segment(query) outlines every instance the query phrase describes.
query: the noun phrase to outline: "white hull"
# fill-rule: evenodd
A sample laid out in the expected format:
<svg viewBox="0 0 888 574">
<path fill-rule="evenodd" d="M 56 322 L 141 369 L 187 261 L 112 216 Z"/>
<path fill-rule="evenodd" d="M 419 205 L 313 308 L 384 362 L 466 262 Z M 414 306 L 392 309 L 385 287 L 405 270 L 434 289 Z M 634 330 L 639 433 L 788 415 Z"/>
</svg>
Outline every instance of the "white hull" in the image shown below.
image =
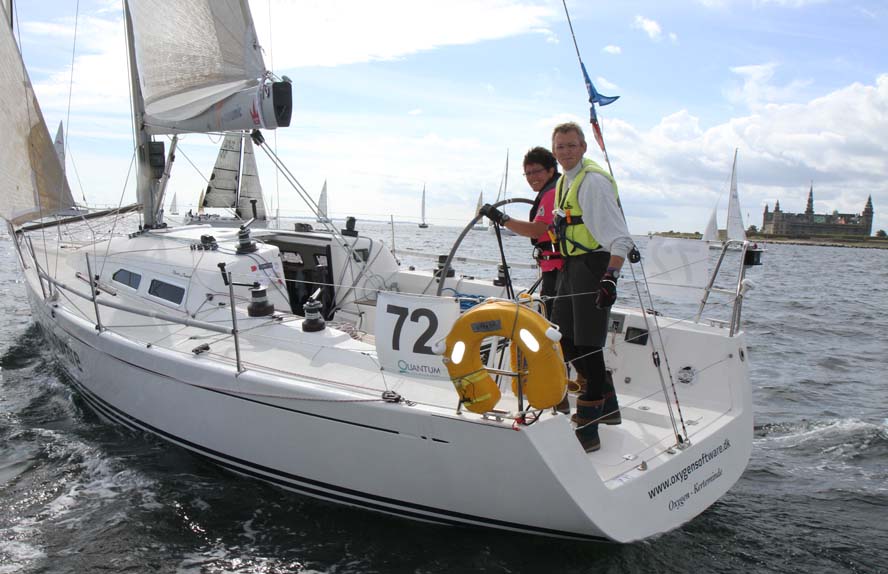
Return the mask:
<svg viewBox="0 0 888 574">
<path fill-rule="evenodd" d="M 673 448 L 675 437 L 651 362 L 649 345 L 617 344 L 606 360 L 615 373 L 623 410 L 623 425 L 601 428 L 603 450 L 588 455 L 582 451 L 567 417 L 546 410 L 534 425 L 514 427 L 512 418 L 497 420 L 465 411 L 456 413 L 457 396 L 449 382 L 420 380 L 389 373 L 383 380 L 372 358 L 373 347 L 329 327 L 321 333 L 302 333 L 301 318 L 290 316 L 282 322 L 239 317 L 240 344 L 245 370 L 238 375 L 232 338 L 213 337 L 210 353 L 192 354 L 207 332 L 104 307 L 100 311 L 101 322 L 115 327 L 97 332 L 93 304 L 80 300 L 76 311 L 62 302 L 45 299 L 27 248 L 23 248 L 26 282 L 33 313 L 86 402 L 107 419 L 148 432 L 208 458 L 228 469 L 315 497 L 410 518 L 449 524 L 470 524 L 544 535 L 585 539 L 636 540 L 675 528 L 702 512 L 736 482 L 746 466 L 751 449 L 752 415 L 743 334 L 729 337 L 725 329 L 683 322 L 665 329 L 673 365 L 706 365 L 724 357 L 679 391 L 691 445 L 683 450 Z M 59 259 L 59 281 L 84 292 L 90 287 L 73 276 L 92 246 Z M 389 387 L 416 404 L 382 402 L 379 395 Z M 429 275 L 406 273 L 399 278 L 402 287 L 424 283 Z M 121 287 L 113 301 L 147 304 Z M 621 309 L 627 326 L 643 326 L 642 315 Z M 223 322 L 229 308 L 203 315 L 204 321 Z M 507 392 L 498 408 L 514 412 L 516 398 Z M 158 247 L 166 240 L 151 236 L 133 239 Z M 212 274 L 200 281 L 205 290 Z M 201 229 L 186 232 L 198 237 Z"/>
</svg>

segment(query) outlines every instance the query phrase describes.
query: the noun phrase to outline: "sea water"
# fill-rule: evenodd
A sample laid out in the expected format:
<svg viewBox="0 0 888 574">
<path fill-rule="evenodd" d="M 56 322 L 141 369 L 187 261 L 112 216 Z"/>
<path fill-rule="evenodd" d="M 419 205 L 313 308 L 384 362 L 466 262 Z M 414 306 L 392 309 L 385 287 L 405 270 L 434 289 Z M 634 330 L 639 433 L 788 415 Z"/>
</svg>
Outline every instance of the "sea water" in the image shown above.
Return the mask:
<svg viewBox="0 0 888 574">
<path fill-rule="evenodd" d="M 748 468 L 736 486 L 707 511 L 680 529 L 642 542 L 625 545 L 570 542 L 488 530 L 428 525 L 317 501 L 229 473 L 178 448 L 100 420 L 73 392 L 32 323 L 13 246 L 7 235 L 0 235 L 0 417 L 0 573 L 176 572 L 195 573 L 376 572 L 695 572 L 817 573 L 888 572 L 888 251 L 768 244 L 762 266 L 748 269 L 753 284 L 742 309 L 749 350 L 755 415 L 754 448 Z M 394 224 L 396 248 L 447 254 L 459 228 Z M 471 231 L 458 255 L 500 260 L 496 238 L 486 231 Z M 525 238 L 503 238 L 507 261 L 529 262 L 530 246 Z M 391 244 L 392 225 L 358 222 L 358 231 Z M 679 318 L 692 318 L 697 307 L 654 301 L 656 308 Z M 459 264 L 456 272 L 491 278 L 497 274 L 494 266 Z M 619 281 L 622 304 L 637 305 L 629 272 Z M 432 267 L 436 262 L 403 253 L 403 266 Z M 533 280 L 533 271 L 514 268 L 513 273 L 522 284 Z"/>
</svg>

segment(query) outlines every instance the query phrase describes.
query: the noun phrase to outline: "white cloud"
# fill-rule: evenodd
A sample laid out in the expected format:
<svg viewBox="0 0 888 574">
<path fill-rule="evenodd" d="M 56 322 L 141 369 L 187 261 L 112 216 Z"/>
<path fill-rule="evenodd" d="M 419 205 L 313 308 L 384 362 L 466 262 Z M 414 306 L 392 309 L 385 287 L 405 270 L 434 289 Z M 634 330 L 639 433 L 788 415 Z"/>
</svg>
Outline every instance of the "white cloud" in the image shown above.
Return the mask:
<svg viewBox="0 0 888 574">
<path fill-rule="evenodd" d="M 651 39 L 657 41 L 661 39 L 662 35 L 662 30 L 660 24 L 654 20 L 649 19 L 639 15 L 636 15 L 633 25 L 634 28 L 643 30 Z"/>
<path fill-rule="evenodd" d="M 671 31 L 668 35 L 670 40 L 673 44 L 677 44 L 678 42 L 678 37 L 676 33 L 672 32 Z"/>
<path fill-rule="evenodd" d="M 888 133 L 888 78 L 887 74 L 878 77 L 874 85 L 855 84 L 804 103 L 769 104 L 751 114 L 703 129 L 699 120 L 686 110 L 671 114 L 650 130 L 642 131 L 620 120 L 610 120 L 604 127 L 609 150 L 630 222 L 635 218 L 638 232 L 659 229 L 652 219 L 667 217 L 687 231 L 701 231 L 709 211 L 725 188 L 734 147 L 739 148 L 738 168 L 744 217 L 749 211 L 752 224 L 760 225 L 763 202 L 778 199 L 787 211 L 802 211 L 809 182 L 814 179 L 818 211 L 861 212 L 870 193 L 876 206 L 876 229 L 888 226 L 888 215 L 878 210 L 880 205 L 888 207 L 888 188 L 883 175 L 888 172 L 888 143 L 882 134 Z"/>
<path fill-rule="evenodd" d="M 764 105 L 798 100 L 801 90 L 810 84 L 809 80 L 795 80 L 783 86 L 774 85 L 772 81 L 779 66 L 776 62 L 762 64 L 732 67 L 731 71 L 743 79 L 742 86 L 733 86 L 725 90 L 725 95 L 729 101 L 737 105 L 747 107 L 754 110 Z"/>
<path fill-rule="evenodd" d="M 622 53 L 622 50 L 620 46 L 614 45 L 606 45 L 602 50 L 603 52 L 615 55 L 618 55 Z"/>
<path fill-rule="evenodd" d="M 303 2 L 274 2 L 270 16 L 265 2 L 257 3 L 253 6 L 254 23 L 264 46 L 272 45 L 268 40 L 270 18 L 273 24 L 271 31 L 273 41 L 275 68 L 282 69 L 307 66 L 333 66 L 370 61 L 399 59 L 418 52 L 449 45 L 463 45 L 530 33 L 544 34 L 550 42 L 555 36 L 549 29 L 549 23 L 563 17 L 553 6 L 536 4 L 522 0 L 499 0 L 492 2 L 477 2 L 473 0 L 451 0 L 447 2 L 417 2 L 413 0 L 380 0 L 372 2 L 351 2 L 344 0 L 307 0 Z M 382 13 L 391 16 L 379 18 Z"/>
<path fill-rule="evenodd" d="M 609 81 L 605 78 L 601 76 L 597 76 L 595 82 L 596 88 L 602 88 L 606 91 L 614 91 L 619 90 L 619 87 L 615 84 Z"/>
</svg>

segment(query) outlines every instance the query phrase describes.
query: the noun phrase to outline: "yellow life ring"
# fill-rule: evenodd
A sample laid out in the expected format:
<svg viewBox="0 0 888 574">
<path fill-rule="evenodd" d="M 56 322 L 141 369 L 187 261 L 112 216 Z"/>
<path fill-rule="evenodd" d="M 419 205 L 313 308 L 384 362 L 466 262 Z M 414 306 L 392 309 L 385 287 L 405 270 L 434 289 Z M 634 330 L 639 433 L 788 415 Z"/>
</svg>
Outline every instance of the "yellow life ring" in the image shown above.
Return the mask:
<svg viewBox="0 0 888 574">
<path fill-rule="evenodd" d="M 522 372 L 523 392 L 532 408 L 542 409 L 557 405 L 565 395 L 567 383 L 566 369 L 560 343 L 560 334 L 544 317 L 523 305 L 505 301 L 488 301 L 472 308 L 459 317 L 446 337 L 445 364 L 463 405 L 472 412 L 483 413 L 493 409 L 502 396 L 494 379 L 487 373 L 481 360 L 481 346 L 484 339 L 490 337 L 510 338 L 512 356 L 520 352 L 526 373 Z M 513 382 L 513 390 L 518 385 Z"/>
</svg>

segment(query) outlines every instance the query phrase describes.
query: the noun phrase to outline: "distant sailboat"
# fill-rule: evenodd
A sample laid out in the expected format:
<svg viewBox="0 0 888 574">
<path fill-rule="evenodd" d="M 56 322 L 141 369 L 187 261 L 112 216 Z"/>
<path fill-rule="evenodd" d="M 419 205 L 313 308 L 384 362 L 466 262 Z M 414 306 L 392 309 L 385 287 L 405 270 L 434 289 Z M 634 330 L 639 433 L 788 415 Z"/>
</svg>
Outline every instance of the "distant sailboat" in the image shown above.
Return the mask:
<svg viewBox="0 0 888 574">
<path fill-rule="evenodd" d="M 429 227 L 426 221 L 426 189 L 424 184 L 422 193 L 421 214 L 421 222 L 418 227 L 424 229 Z"/>
<path fill-rule="evenodd" d="M 726 241 L 745 242 L 747 238 L 740 207 L 737 178 L 737 149 L 735 149 L 732 167 L 728 206 L 726 232 Z M 709 243 L 710 247 L 720 249 L 725 245 L 719 240 L 717 224 L 717 204 L 716 204 L 703 235 L 702 240 Z M 746 260 L 748 265 L 756 265 L 761 264 L 760 257 L 762 250 L 756 245 L 748 246 Z M 735 244 L 731 248 L 738 249 L 741 247 Z"/>
<path fill-rule="evenodd" d="M 325 179 L 318 201 L 318 211 L 317 222 L 322 223 L 330 223 L 331 221 L 328 215 L 327 185 L 327 183 Z"/>
<path fill-rule="evenodd" d="M 223 141 L 208 185 L 203 195 L 200 208 L 224 208 L 233 209 L 237 220 L 247 220 L 253 218 L 263 222 L 267 219 L 261 185 L 258 176 L 252 141 L 249 134 L 240 132 L 227 134 Z"/>
<path fill-rule="evenodd" d="M 176 193 L 174 193 L 170 204 L 170 214 L 173 215 L 177 215 L 179 214 L 177 202 L 177 197 Z"/>
<path fill-rule="evenodd" d="M 509 168 L 509 151 L 507 149 L 505 167 L 501 181 L 501 184 L 494 203 L 507 199 L 508 172 Z M 514 236 L 517 234 L 501 225 L 500 230 L 500 235 Z M 496 233 L 492 220 L 489 224 L 488 229 L 490 233 Z M 501 210 L 504 214 L 506 210 L 505 204 Z"/>
<path fill-rule="evenodd" d="M 476 215 L 478 215 L 483 204 L 483 189 L 479 194 L 479 195 L 476 207 Z M 487 226 L 482 223 L 483 220 L 479 220 L 472 228 L 472 230 L 485 230 Z"/>
</svg>

